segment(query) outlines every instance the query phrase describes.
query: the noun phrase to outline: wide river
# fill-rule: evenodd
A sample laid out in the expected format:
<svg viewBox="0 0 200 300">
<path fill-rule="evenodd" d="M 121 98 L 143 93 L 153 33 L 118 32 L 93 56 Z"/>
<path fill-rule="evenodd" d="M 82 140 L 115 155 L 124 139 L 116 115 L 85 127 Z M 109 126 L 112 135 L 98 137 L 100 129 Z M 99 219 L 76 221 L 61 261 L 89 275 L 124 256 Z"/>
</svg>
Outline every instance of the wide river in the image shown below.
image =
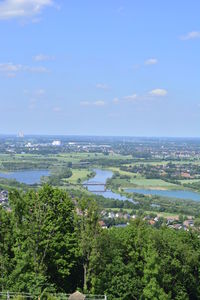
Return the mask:
<svg viewBox="0 0 200 300">
<path fill-rule="evenodd" d="M 24 170 L 22 171 L 16 171 L 5 173 L 1 173 L 0 171 L 0 177 L 8 179 L 14 179 L 21 183 L 24 183 L 30 185 L 35 184 L 39 184 L 42 176 L 47 176 L 51 173 L 47 170 Z"/>
<path fill-rule="evenodd" d="M 123 201 L 126 200 L 132 201 L 130 199 L 117 193 L 115 193 L 110 190 L 105 189 L 105 185 L 107 180 L 113 176 L 113 172 L 109 170 L 93 169 L 96 174 L 94 177 L 84 182 L 84 186 L 87 186 L 88 190 L 95 194 L 104 196 L 105 198 L 109 198 L 121 200 Z M 133 189 L 126 189 L 125 191 L 129 193 L 137 193 L 147 195 L 156 195 L 164 197 L 193 200 L 196 201 L 200 201 L 200 193 L 198 193 L 186 190 L 170 190 L 148 189 L 135 188 Z M 6 173 L 0 172 L 0 177 L 10 179 L 14 179 L 21 183 L 24 183 L 29 185 L 34 184 L 39 184 L 42 176 L 49 176 L 50 171 L 46 170 L 25 170 L 21 171 L 17 171 Z"/>
<path fill-rule="evenodd" d="M 199 193 L 185 190 L 171 190 L 147 189 L 126 189 L 125 191 L 129 193 L 137 193 L 147 195 L 156 195 L 164 197 L 176 198 L 181 199 L 189 200 L 200 201 L 200 195 Z"/>
<path fill-rule="evenodd" d="M 107 179 L 111 178 L 114 172 L 107 170 L 94 169 L 96 175 L 92 178 L 85 182 L 85 184 L 97 184 L 97 185 L 89 185 L 87 186 L 88 190 L 94 193 L 95 194 L 101 195 L 107 198 L 112 198 L 122 200 L 131 200 L 126 197 L 108 190 L 107 189 L 104 193 L 104 186 L 100 185 L 106 183 Z M 180 199 L 184 199 L 196 201 L 200 201 L 200 195 L 199 193 L 186 190 L 161 190 L 157 189 L 153 190 L 149 189 L 138 189 L 134 188 L 136 189 L 126 189 L 125 191 L 129 193 L 137 193 L 147 195 L 156 195 L 164 197 L 175 198 Z"/>
<path fill-rule="evenodd" d="M 92 178 L 87 181 L 84 182 L 84 186 L 87 187 L 88 191 L 89 191 L 97 195 L 101 195 L 105 197 L 105 198 L 109 198 L 116 199 L 124 201 L 127 200 L 132 201 L 126 197 L 121 195 L 117 193 L 115 193 L 109 190 L 105 190 L 104 184 L 105 186 L 107 179 L 111 178 L 113 176 L 113 172 L 108 170 L 94 169 L 93 171 L 97 174 Z"/>
</svg>

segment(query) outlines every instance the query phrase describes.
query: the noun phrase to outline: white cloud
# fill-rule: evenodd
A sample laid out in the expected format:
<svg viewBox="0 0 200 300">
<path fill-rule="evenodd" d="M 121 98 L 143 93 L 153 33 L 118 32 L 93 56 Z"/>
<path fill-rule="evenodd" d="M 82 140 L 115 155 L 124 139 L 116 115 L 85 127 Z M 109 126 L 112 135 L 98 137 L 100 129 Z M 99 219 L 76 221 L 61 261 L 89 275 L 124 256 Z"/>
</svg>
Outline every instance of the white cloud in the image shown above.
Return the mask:
<svg viewBox="0 0 200 300">
<path fill-rule="evenodd" d="M 33 60 L 37 62 L 46 61 L 50 61 L 55 59 L 55 57 L 53 56 L 45 55 L 43 54 L 39 54 L 33 57 Z"/>
<path fill-rule="evenodd" d="M 46 7 L 51 6 L 55 3 L 54 2 L 53 0 L 4 0 L 0 2 L 0 19 L 4 19 L 4 20 L 8 19 L 17 18 L 32 17 L 41 13 L 41 11 Z"/>
<path fill-rule="evenodd" d="M 17 72 L 21 70 L 22 69 L 22 65 L 18 64 L 14 64 L 9 62 L 10 63 L 4 63 L 0 64 L 0 72 Z"/>
<path fill-rule="evenodd" d="M 138 94 L 131 94 L 133 95 L 125 96 L 124 99 L 131 102 L 136 100 L 138 96 L 136 95 Z"/>
<path fill-rule="evenodd" d="M 6 63 L 1 63 L 0 66 L 0 73 L 2 73 L 9 77 L 15 77 L 17 73 L 22 72 L 39 73 L 44 73 L 48 72 L 48 69 L 42 66 L 35 67 L 31 66 L 28 66 L 20 64 L 14 64 L 10 62 Z"/>
<path fill-rule="evenodd" d="M 145 61 L 145 65 L 154 65 L 158 63 L 158 60 L 155 58 L 150 58 Z"/>
<path fill-rule="evenodd" d="M 187 33 L 187 34 L 180 37 L 181 40 L 187 40 L 196 39 L 200 38 L 200 31 L 194 31 Z"/>
<path fill-rule="evenodd" d="M 96 84 L 96 88 L 98 89 L 107 90 L 109 89 L 109 86 L 105 84 L 101 83 L 97 83 L 99 84 Z"/>
<path fill-rule="evenodd" d="M 163 89 L 155 89 L 151 91 L 148 93 L 152 96 L 162 97 L 167 95 L 168 91 L 167 93 L 167 90 Z"/>
</svg>

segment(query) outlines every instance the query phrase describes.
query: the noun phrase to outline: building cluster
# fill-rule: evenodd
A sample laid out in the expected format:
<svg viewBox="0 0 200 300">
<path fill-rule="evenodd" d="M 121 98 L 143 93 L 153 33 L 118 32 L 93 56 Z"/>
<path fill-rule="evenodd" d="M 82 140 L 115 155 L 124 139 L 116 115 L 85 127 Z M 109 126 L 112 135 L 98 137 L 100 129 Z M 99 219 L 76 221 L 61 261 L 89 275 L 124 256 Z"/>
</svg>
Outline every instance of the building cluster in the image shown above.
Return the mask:
<svg viewBox="0 0 200 300">
<path fill-rule="evenodd" d="M 155 165 L 147 164 L 140 164 L 132 166 L 133 165 L 127 166 L 122 166 L 121 168 L 122 170 L 140 174 L 141 175 L 146 177 L 147 178 L 158 178 L 165 179 L 163 178 L 176 179 L 200 179 L 200 166 L 196 164 L 189 163 L 185 164 L 177 164 L 169 163 L 167 164 L 159 164 Z"/>
<path fill-rule="evenodd" d="M 111 145 L 105 144 L 101 144 L 93 142 L 78 142 L 68 141 L 43 139 L 39 140 L 27 139 L 19 139 L 21 140 L 11 141 L 5 142 L 0 145 L 0 152 L 4 153 L 21 154 L 28 153 L 32 153 L 49 152 L 49 153 L 57 151 L 65 153 L 73 152 L 78 153 L 83 153 L 81 152 L 90 153 L 104 153 L 108 154 L 113 152 Z"/>
<path fill-rule="evenodd" d="M 145 221 L 150 225 L 155 227 L 158 222 L 160 227 L 163 224 L 170 228 L 178 230 L 182 229 L 187 231 L 195 226 L 194 221 L 195 221 L 193 217 L 189 216 L 182 221 L 179 218 L 179 216 L 175 216 L 171 217 L 172 216 L 166 217 L 164 218 L 158 215 L 153 217 L 151 215 L 147 215 L 142 219 Z M 101 213 L 102 219 L 99 223 L 102 228 L 108 228 L 107 223 L 108 220 L 122 221 L 120 225 L 128 225 L 130 221 L 135 219 L 139 216 L 135 214 L 130 214 L 125 212 L 119 211 L 118 212 L 114 211 L 109 211 L 103 210 Z M 119 226 L 121 222 L 116 222 L 117 226 Z"/>
<path fill-rule="evenodd" d="M 191 228 L 194 227 L 194 221 L 191 217 L 191 219 L 188 219 L 182 222 L 179 222 L 179 220 L 175 220 L 172 218 L 173 219 L 168 219 L 167 227 L 168 226 L 170 228 L 178 230 L 182 229 L 188 231 L 190 227 Z"/>
<path fill-rule="evenodd" d="M 137 216 L 127 213 L 128 212 L 119 211 L 117 212 L 113 211 L 109 211 L 103 210 L 101 213 L 101 215 L 103 218 L 118 219 L 130 220 L 132 217 L 133 219 Z"/>
<path fill-rule="evenodd" d="M 7 205 L 8 201 L 8 191 L 4 190 L 0 190 L 0 205 L 4 205 L 2 206 Z"/>
</svg>

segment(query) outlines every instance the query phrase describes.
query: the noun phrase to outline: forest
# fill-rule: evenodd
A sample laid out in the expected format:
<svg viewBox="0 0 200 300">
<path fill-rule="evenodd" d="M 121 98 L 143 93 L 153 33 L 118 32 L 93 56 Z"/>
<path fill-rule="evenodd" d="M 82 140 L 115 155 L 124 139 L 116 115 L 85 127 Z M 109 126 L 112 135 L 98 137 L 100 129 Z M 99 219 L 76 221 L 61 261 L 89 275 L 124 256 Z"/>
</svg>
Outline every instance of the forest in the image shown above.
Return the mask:
<svg viewBox="0 0 200 300">
<path fill-rule="evenodd" d="M 107 229 L 102 229 L 99 223 L 100 219 L 99 208 L 96 201 L 91 196 L 73 197 L 65 191 L 45 185 L 37 191 L 30 190 L 26 192 L 11 190 L 9 197 L 9 209 L 0 208 L 0 291 L 27 292 L 37 296 L 45 292 L 50 293 L 60 292 L 71 293 L 77 290 L 92 294 L 106 294 L 108 300 L 121 299 L 127 300 L 138 299 L 174 299 L 179 300 L 194 299 L 200 299 L 200 242 L 198 233 L 193 230 L 186 231 L 182 230 L 177 231 L 163 226 L 159 229 L 150 226 L 141 219 L 137 218 L 124 228 L 114 227 Z"/>
</svg>

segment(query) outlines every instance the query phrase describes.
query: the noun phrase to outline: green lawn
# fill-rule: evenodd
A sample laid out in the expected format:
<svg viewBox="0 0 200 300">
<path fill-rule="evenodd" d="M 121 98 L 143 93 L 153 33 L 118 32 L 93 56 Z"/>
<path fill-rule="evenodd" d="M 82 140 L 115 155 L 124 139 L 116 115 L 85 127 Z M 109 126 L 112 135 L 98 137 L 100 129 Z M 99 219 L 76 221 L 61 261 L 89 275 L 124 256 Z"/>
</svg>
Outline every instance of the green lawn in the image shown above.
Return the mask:
<svg viewBox="0 0 200 300">
<path fill-rule="evenodd" d="M 200 179 L 187 179 L 183 180 L 179 180 L 180 183 L 183 184 L 189 184 L 193 183 L 200 182 Z"/>
<path fill-rule="evenodd" d="M 154 179 L 136 178 L 132 178 L 130 182 L 135 185 L 139 187 L 143 187 L 148 188 L 146 187 L 153 188 L 170 188 L 174 189 L 179 188 L 180 190 L 180 186 L 164 181 L 160 179 Z"/>
<path fill-rule="evenodd" d="M 80 178 L 82 183 L 85 180 L 87 180 L 87 174 L 88 176 L 91 172 L 90 170 L 86 169 L 73 169 L 72 172 L 73 173 L 71 177 L 67 179 L 66 180 L 71 183 L 76 184 L 78 179 Z"/>
<path fill-rule="evenodd" d="M 142 177 L 138 174 L 133 173 L 125 171 L 120 170 L 120 168 L 114 167 L 109 169 L 114 172 L 118 172 L 122 175 L 128 175 L 130 178 L 130 180 L 117 178 L 115 179 L 113 179 L 113 183 L 119 185 L 123 188 L 129 188 L 133 187 L 137 188 L 148 188 L 171 189 L 178 189 L 182 188 L 178 185 L 171 183 L 165 181 L 161 179 L 147 179 L 143 177 Z"/>
</svg>

